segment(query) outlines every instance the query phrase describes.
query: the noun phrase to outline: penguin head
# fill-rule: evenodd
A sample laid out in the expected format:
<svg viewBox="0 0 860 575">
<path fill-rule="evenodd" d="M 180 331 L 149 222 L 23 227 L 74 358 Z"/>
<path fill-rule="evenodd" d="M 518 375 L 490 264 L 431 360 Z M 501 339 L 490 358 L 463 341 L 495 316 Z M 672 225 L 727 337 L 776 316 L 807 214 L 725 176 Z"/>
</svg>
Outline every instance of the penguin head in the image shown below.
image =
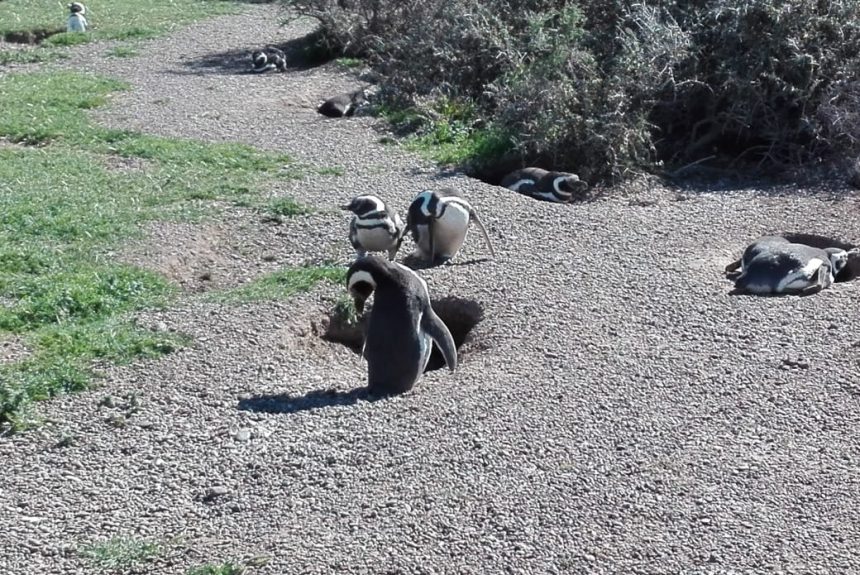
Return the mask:
<svg viewBox="0 0 860 575">
<path fill-rule="evenodd" d="M 391 268 L 393 264 L 377 256 L 369 255 L 358 258 L 347 271 L 347 287 L 350 294 L 353 298 L 356 310 L 360 315 L 363 311 L 366 301 L 378 286 L 391 282 L 392 273 Z"/>
<path fill-rule="evenodd" d="M 549 175 L 552 179 L 554 189 L 559 195 L 568 197 L 568 199 L 572 198 L 572 195 L 587 186 L 576 174 L 560 172 L 551 172 Z"/>
<path fill-rule="evenodd" d="M 79 14 L 84 15 L 86 12 L 86 8 L 82 3 L 78 2 L 73 2 L 67 6 L 72 14 Z"/>
<path fill-rule="evenodd" d="M 350 211 L 359 216 L 370 214 L 376 212 L 384 211 L 385 207 L 384 202 L 378 197 L 371 195 L 361 195 L 353 198 L 349 204 L 342 205 L 340 209 Z"/>
<path fill-rule="evenodd" d="M 831 247 L 824 250 L 828 255 L 829 258 L 833 276 L 836 276 L 847 266 L 849 257 L 849 251 L 838 248 Z M 852 254 L 857 251 L 857 247 L 851 250 Z"/>
</svg>

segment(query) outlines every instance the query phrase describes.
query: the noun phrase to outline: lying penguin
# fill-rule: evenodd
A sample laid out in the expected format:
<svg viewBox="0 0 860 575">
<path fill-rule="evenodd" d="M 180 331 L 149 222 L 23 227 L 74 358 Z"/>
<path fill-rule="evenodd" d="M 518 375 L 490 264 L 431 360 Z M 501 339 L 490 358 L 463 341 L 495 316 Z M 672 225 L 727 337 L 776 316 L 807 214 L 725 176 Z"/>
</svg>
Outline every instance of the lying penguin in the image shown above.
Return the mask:
<svg viewBox="0 0 860 575">
<path fill-rule="evenodd" d="M 848 258 L 856 249 L 848 251 L 833 247 L 821 249 L 804 244 L 789 242 L 786 238 L 779 236 L 762 236 L 746 248 L 740 261 L 727 267 L 726 271 L 730 274 L 741 268 L 734 279 L 736 290 L 760 295 L 781 294 L 809 295 L 827 288 L 834 283 L 836 277 L 848 263 Z"/>
<path fill-rule="evenodd" d="M 413 201 L 408 209 L 406 229 L 411 232 L 421 258 L 433 264 L 438 260 L 447 261 L 454 257 L 464 244 L 471 221 L 477 224 L 483 235 L 491 256 L 496 257 L 488 234 L 476 211 L 460 193 L 450 187 L 437 191 L 426 190 L 420 193 Z"/>
<path fill-rule="evenodd" d="M 374 293 L 374 302 L 368 322 L 362 354 L 368 365 L 368 388 L 371 393 L 387 395 L 408 392 L 422 375 L 428 363 L 434 342 L 439 348 L 450 371 L 455 371 L 457 364 L 457 352 L 455 343 L 449 330 L 432 308 L 426 282 L 414 271 L 402 265 L 372 255 L 357 259 L 347 271 L 347 287 L 354 300 L 357 312 L 361 313 L 366 300 Z"/>
<path fill-rule="evenodd" d="M 350 224 L 349 239 L 358 257 L 364 257 L 367 252 L 388 251 L 390 261 L 394 259 L 401 245 L 405 229 L 401 218 L 387 207 L 381 199 L 372 195 L 362 195 L 353 198 L 349 204 L 343 205 L 341 209 L 349 211 L 354 214 Z"/>
<path fill-rule="evenodd" d="M 367 95 L 366 90 L 362 89 L 357 91 L 340 94 L 332 97 L 323 102 L 317 109 L 318 113 L 328 117 L 336 118 L 337 117 L 353 116 L 358 108 L 367 103 Z"/>
<path fill-rule="evenodd" d="M 287 62 L 285 53 L 281 50 L 272 46 L 267 46 L 265 49 L 252 52 L 252 62 L 253 64 L 252 71 L 256 73 L 261 73 L 273 70 L 285 72 L 287 68 Z"/>
<path fill-rule="evenodd" d="M 87 30 L 88 23 L 85 16 L 86 12 L 86 8 L 81 2 L 72 2 L 68 7 L 70 14 L 67 20 L 67 32 L 78 33 L 85 33 Z"/>
<path fill-rule="evenodd" d="M 568 203 L 573 199 L 573 195 L 586 187 L 586 183 L 581 181 L 576 174 L 563 172 L 549 171 L 534 167 L 530 167 L 517 170 L 504 177 L 501 181 L 501 186 L 540 200 L 562 203 Z"/>
</svg>

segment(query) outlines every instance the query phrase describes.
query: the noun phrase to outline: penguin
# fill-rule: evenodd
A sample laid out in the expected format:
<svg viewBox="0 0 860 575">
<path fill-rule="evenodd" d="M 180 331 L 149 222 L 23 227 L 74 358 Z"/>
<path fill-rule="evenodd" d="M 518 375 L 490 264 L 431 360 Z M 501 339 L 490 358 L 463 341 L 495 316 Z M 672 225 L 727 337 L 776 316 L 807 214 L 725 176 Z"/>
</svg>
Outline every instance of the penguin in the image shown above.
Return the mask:
<svg viewBox="0 0 860 575">
<path fill-rule="evenodd" d="M 726 266 L 725 271 L 727 276 L 732 279 L 736 279 L 757 255 L 766 250 L 782 244 L 791 243 L 784 236 L 766 235 L 758 238 L 745 249 L 741 258 Z"/>
<path fill-rule="evenodd" d="M 541 200 L 560 203 L 569 203 L 572 199 L 575 192 L 587 186 L 576 174 L 564 172 L 550 171 L 539 168 L 531 167 L 517 170 L 504 177 L 500 182 L 501 186 L 534 198 Z"/>
<path fill-rule="evenodd" d="M 286 60 L 286 56 L 282 50 L 272 46 L 267 46 L 265 49 L 252 52 L 252 58 L 253 66 L 252 71 L 256 73 L 261 73 L 276 69 L 284 73 L 287 69 Z"/>
<path fill-rule="evenodd" d="M 86 10 L 85 6 L 79 2 L 72 2 L 68 7 L 70 14 L 67 21 L 67 32 L 78 33 L 86 33 L 88 24 L 86 18 L 85 19 Z"/>
<path fill-rule="evenodd" d="M 354 214 L 350 224 L 349 239 L 358 257 L 364 257 L 367 252 L 382 251 L 387 251 L 390 261 L 394 259 L 401 245 L 405 229 L 401 218 L 394 212 L 387 208 L 381 199 L 372 195 L 362 195 L 353 198 L 350 203 L 339 207 Z"/>
<path fill-rule="evenodd" d="M 367 102 L 366 90 L 362 89 L 357 91 L 340 94 L 329 98 L 318 107 L 317 112 L 325 116 L 334 118 L 338 117 L 353 116 L 358 108 Z"/>
<path fill-rule="evenodd" d="M 449 330 L 432 308 L 427 284 L 417 273 L 401 264 L 371 255 L 356 260 L 347 271 L 347 288 L 355 303 L 356 310 L 362 314 L 365 301 L 374 293 L 374 302 L 367 325 L 362 354 L 368 365 L 368 389 L 372 394 L 386 395 L 403 393 L 412 389 L 427 367 L 434 341 L 439 348 L 450 371 L 455 371 L 457 366 L 457 352 L 455 343 Z"/>
<path fill-rule="evenodd" d="M 827 288 L 834 283 L 836 277 L 848 263 L 849 252 L 839 248 L 831 247 L 823 249 L 797 243 L 791 243 L 787 239 L 777 236 L 763 236 L 747 247 L 741 259 L 741 271 L 735 280 L 735 288 L 739 291 L 763 295 L 770 294 L 786 294 L 809 295 Z"/>
<path fill-rule="evenodd" d="M 420 192 L 408 208 L 406 229 L 410 231 L 420 256 L 432 264 L 438 260 L 447 261 L 454 257 L 465 241 L 470 223 L 475 222 L 481 231 L 492 257 L 496 257 L 488 234 L 476 211 L 460 193 L 450 187 L 437 191 L 427 190 Z"/>
</svg>

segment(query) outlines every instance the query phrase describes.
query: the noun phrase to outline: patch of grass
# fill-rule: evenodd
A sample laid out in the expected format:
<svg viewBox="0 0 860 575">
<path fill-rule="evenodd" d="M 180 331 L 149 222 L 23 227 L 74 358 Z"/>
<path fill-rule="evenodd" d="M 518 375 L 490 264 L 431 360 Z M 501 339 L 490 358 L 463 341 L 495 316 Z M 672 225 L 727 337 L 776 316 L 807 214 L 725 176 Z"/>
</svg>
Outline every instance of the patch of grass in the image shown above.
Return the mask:
<svg viewBox="0 0 860 575">
<path fill-rule="evenodd" d="M 364 63 L 361 59 L 348 57 L 343 57 L 335 60 L 336 64 L 341 67 L 347 69 L 355 69 L 363 66 Z"/>
<path fill-rule="evenodd" d="M 129 46 L 118 46 L 107 51 L 106 54 L 109 57 L 123 58 L 127 58 L 134 57 L 138 55 L 138 51 L 136 48 Z"/>
<path fill-rule="evenodd" d="M 206 564 L 190 569 L 187 573 L 187 575 L 242 575 L 246 573 L 246 567 L 242 564 L 230 562 L 220 563 L 222 564 Z"/>
<path fill-rule="evenodd" d="M 52 35 L 45 39 L 43 43 L 55 46 L 72 46 L 84 44 L 90 42 L 90 37 L 87 33 L 73 32 L 62 32 L 57 34 Z"/>
<path fill-rule="evenodd" d="M 168 303 L 176 290 L 160 275 L 111 261 L 111 249 L 136 237 L 145 221 L 212 211 L 212 202 L 234 202 L 256 207 L 268 206 L 267 199 L 255 191 L 261 183 L 276 178 L 295 177 L 297 170 L 290 158 L 237 144 L 211 144 L 190 140 L 175 140 L 94 126 L 84 112 L 108 101 L 112 92 L 125 88 L 122 83 L 99 77 L 62 72 L 54 73 L 11 74 L 0 78 L 0 139 L 24 145 L 0 147 L 0 333 L 17 333 L 33 353 L 21 361 L 0 367 L 0 427 L 20 427 L 29 402 L 87 386 L 94 376 L 93 362 L 121 362 L 168 353 L 186 342 L 180 337 L 153 333 L 137 328 L 128 321 L 129 312 Z M 110 170 L 115 157 L 146 159 L 147 170 Z M 285 204 L 276 207 L 285 213 L 299 209 Z"/>
<path fill-rule="evenodd" d="M 162 551 L 161 545 L 153 542 L 132 538 L 115 537 L 109 540 L 84 546 L 80 551 L 81 555 L 96 567 L 111 570 L 127 569 L 142 564 L 159 555 Z"/>
<path fill-rule="evenodd" d="M 58 50 L 53 50 L 42 48 L 28 48 L 24 49 L 0 50 L 0 66 L 6 66 L 16 64 L 29 64 L 49 62 L 60 59 L 67 59 L 68 55 Z"/>
<path fill-rule="evenodd" d="M 154 37 L 199 19 L 218 15 L 238 13 L 241 9 L 240 2 L 197 0 L 149 0 L 142 2 L 127 0 L 87 0 L 86 5 L 89 30 L 86 34 L 71 35 L 66 32 L 48 37 L 47 42 L 56 45 L 69 45 L 93 40 L 128 39 L 142 39 Z M 0 35 L 64 26 L 67 15 L 66 3 L 53 0 L 5 0 L 0 3 Z"/>
<path fill-rule="evenodd" d="M 266 212 L 270 215 L 283 218 L 309 214 L 313 212 L 313 209 L 294 200 L 288 197 L 279 197 L 270 201 L 266 207 Z"/>
<path fill-rule="evenodd" d="M 345 172 L 344 168 L 340 167 L 323 167 L 316 170 L 319 175 L 323 175 L 344 176 Z"/>
<path fill-rule="evenodd" d="M 335 266 L 323 265 L 325 266 L 306 266 L 290 267 L 262 277 L 254 281 L 231 290 L 211 293 L 210 297 L 218 301 L 245 303 L 250 302 L 286 299 L 296 294 L 309 291 L 320 282 L 325 281 L 336 283 L 344 283 L 346 275 L 346 268 Z"/>
</svg>

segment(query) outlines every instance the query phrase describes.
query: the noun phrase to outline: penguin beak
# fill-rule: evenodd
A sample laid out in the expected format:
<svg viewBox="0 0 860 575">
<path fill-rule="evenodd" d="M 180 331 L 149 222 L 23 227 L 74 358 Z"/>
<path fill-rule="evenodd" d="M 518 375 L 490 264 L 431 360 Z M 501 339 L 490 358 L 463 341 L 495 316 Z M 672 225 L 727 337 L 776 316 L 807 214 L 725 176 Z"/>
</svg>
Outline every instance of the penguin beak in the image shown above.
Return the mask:
<svg viewBox="0 0 860 575">
<path fill-rule="evenodd" d="M 341 210 L 348 211 L 350 210 L 350 204 L 340 205 L 339 207 Z"/>
</svg>

